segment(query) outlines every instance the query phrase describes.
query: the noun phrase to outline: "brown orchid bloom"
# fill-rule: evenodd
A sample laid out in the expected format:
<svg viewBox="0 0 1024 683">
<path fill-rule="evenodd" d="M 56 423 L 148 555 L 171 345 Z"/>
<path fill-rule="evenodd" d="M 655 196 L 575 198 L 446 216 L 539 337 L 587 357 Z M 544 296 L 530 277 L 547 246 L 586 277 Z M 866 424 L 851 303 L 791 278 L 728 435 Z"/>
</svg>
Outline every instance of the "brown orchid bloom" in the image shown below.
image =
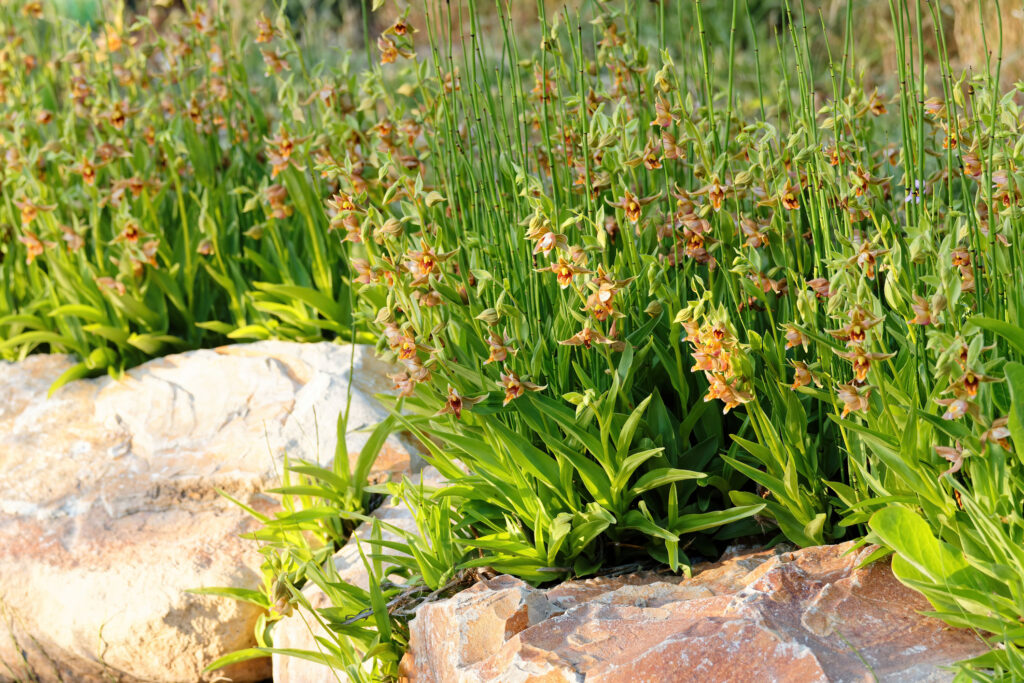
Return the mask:
<svg viewBox="0 0 1024 683">
<path fill-rule="evenodd" d="M 915 317 L 909 322 L 913 324 L 925 326 L 936 324 L 932 317 L 931 310 L 931 306 L 928 300 L 914 293 L 911 307 Z"/>
<path fill-rule="evenodd" d="M 125 225 L 120 233 L 114 240 L 116 242 L 127 242 L 131 244 L 136 244 L 145 234 L 141 229 L 137 222 L 133 221 L 129 221 Z"/>
<path fill-rule="evenodd" d="M 763 231 L 770 225 L 770 221 L 766 219 L 756 221 L 747 217 L 742 217 L 740 221 L 740 225 L 742 232 L 745 237 L 745 245 L 756 249 L 767 245 L 769 241 L 769 237 Z"/>
<path fill-rule="evenodd" d="M 593 272 L 578 265 L 574 262 L 567 260 L 563 257 L 559 256 L 558 261 L 545 268 L 536 269 L 536 272 L 545 272 L 549 271 L 555 273 L 559 286 L 563 289 L 568 288 L 572 283 L 574 277 L 581 274 L 589 274 Z"/>
<path fill-rule="evenodd" d="M 546 255 L 556 248 L 564 251 L 568 251 L 568 239 L 565 235 L 553 232 L 550 228 L 546 220 L 540 219 L 533 219 L 526 233 L 526 238 L 536 243 L 532 254 L 542 253 Z"/>
<path fill-rule="evenodd" d="M 648 141 L 642 155 L 643 165 L 649 170 L 657 170 L 662 168 L 662 163 L 661 158 L 658 153 L 658 145 L 652 141 Z"/>
<path fill-rule="evenodd" d="M 878 353 L 866 352 L 860 344 L 852 344 L 852 350 L 848 352 L 840 351 L 835 352 L 838 356 L 851 361 L 853 366 L 855 380 L 858 382 L 864 382 L 869 371 L 872 362 L 876 361 L 885 360 L 893 357 L 896 353 Z"/>
<path fill-rule="evenodd" d="M 993 441 L 997 443 L 1004 449 L 1009 450 L 1010 448 L 1009 439 L 1011 435 L 1008 425 L 1008 417 L 1004 416 L 996 419 L 992 422 L 988 429 L 983 432 L 980 438 L 980 442 L 983 447 L 989 442 Z"/>
<path fill-rule="evenodd" d="M 262 11 L 256 20 L 257 34 L 255 41 L 257 43 L 270 43 L 278 33 L 270 20 L 266 16 Z"/>
<path fill-rule="evenodd" d="M 583 329 L 568 339 L 559 341 L 559 345 L 576 346 L 582 346 L 587 349 L 591 349 L 593 344 L 599 344 L 608 345 L 614 351 L 619 352 L 625 349 L 625 343 L 621 341 L 612 339 L 606 336 L 600 332 L 592 329 L 589 325 L 585 325 Z"/>
<path fill-rule="evenodd" d="M 969 400 L 969 397 L 961 386 L 954 386 L 943 393 L 948 393 L 951 389 L 954 394 L 951 398 L 935 399 L 936 404 L 943 406 L 946 409 L 942 417 L 946 420 L 954 420 L 969 414 L 979 417 L 979 408 Z"/>
<path fill-rule="evenodd" d="M 283 55 L 275 50 L 265 49 L 261 49 L 261 53 L 263 57 L 266 68 L 265 76 L 279 75 L 283 70 L 290 70 L 290 65 Z"/>
<path fill-rule="evenodd" d="M 684 146 L 679 145 L 676 137 L 667 130 L 663 129 L 661 136 L 661 142 L 664 158 L 669 160 L 675 159 L 686 160 L 686 150 Z"/>
<path fill-rule="evenodd" d="M 377 40 L 377 46 L 381 53 L 381 64 L 384 65 L 395 62 L 399 56 L 407 59 L 413 57 L 414 53 L 398 46 L 393 40 L 385 35 L 380 35 Z"/>
<path fill-rule="evenodd" d="M 794 380 L 791 386 L 792 391 L 804 386 L 809 386 L 812 382 L 817 386 L 821 388 L 822 384 L 820 379 L 805 362 L 795 360 L 790 362 L 794 369 Z"/>
<path fill-rule="evenodd" d="M 63 224 L 58 226 L 62 233 L 62 239 L 71 251 L 76 251 L 85 245 L 85 241 L 83 237 L 71 227 Z"/>
<path fill-rule="evenodd" d="M 785 349 L 794 348 L 801 345 L 806 352 L 808 349 L 810 340 L 801 330 L 791 323 L 783 324 L 786 340 Z"/>
<path fill-rule="evenodd" d="M 293 211 L 292 207 L 287 204 L 288 194 L 285 186 L 278 184 L 273 184 L 264 189 L 264 196 L 271 208 L 271 215 L 276 219 L 283 220 L 292 215 Z"/>
<path fill-rule="evenodd" d="M 719 373 L 704 372 L 709 384 L 708 391 L 704 398 L 705 402 L 717 399 L 724 402 L 723 414 L 727 414 L 731 409 L 753 400 L 754 396 L 749 392 L 738 388 L 736 379 L 729 381 Z"/>
<path fill-rule="evenodd" d="M 876 88 L 869 98 L 868 108 L 874 116 L 878 117 L 887 113 L 887 108 L 884 101 L 880 98 Z"/>
<path fill-rule="evenodd" d="M 712 206 L 715 211 L 719 211 L 722 207 L 727 194 L 731 191 L 729 183 L 723 185 L 717 177 L 713 177 L 710 183 L 695 191 L 695 194 L 707 195 Z"/>
<path fill-rule="evenodd" d="M 513 340 L 503 333 L 499 335 L 493 331 L 490 331 L 487 343 L 490 349 L 490 353 L 484 365 L 494 362 L 503 362 L 508 358 L 509 354 L 515 355 L 518 351 L 510 346 Z"/>
<path fill-rule="evenodd" d="M 807 281 L 807 285 L 811 287 L 815 294 L 819 299 L 830 298 L 833 294 L 830 287 L 830 283 L 827 279 L 818 277 Z"/>
<path fill-rule="evenodd" d="M 444 405 L 435 415 L 453 414 L 456 419 L 461 419 L 462 410 L 468 408 L 485 399 L 486 395 L 471 398 L 460 395 L 458 391 L 450 385 L 448 385 L 447 398 Z"/>
<path fill-rule="evenodd" d="M 961 443 L 957 440 L 954 447 L 936 446 L 935 449 L 936 453 L 951 463 L 951 467 L 939 475 L 940 480 L 943 476 L 954 474 L 962 469 L 963 464 L 963 460 L 965 456 Z"/>
<path fill-rule="evenodd" d="M 416 384 L 407 372 L 403 372 L 388 376 L 393 381 L 395 390 L 398 391 L 398 395 L 404 397 L 409 397 L 413 395 Z"/>
<path fill-rule="evenodd" d="M 115 292 L 119 295 L 124 296 L 126 292 L 126 286 L 121 282 L 110 277 L 99 277 L 95 279 L 96 284 L 103 290 Z"/>
<path fill-rule="evenodd" d="M 520 397 L 527 391 L 539 391 L 544 389 L 547 385 L 538 385 L 522 379 L 517 375 L 506 368 L 505 372 L 501 373 L 499 384 L 505 391 L 505 396 L 503 402 L 503 406 Z"/>
<path fill-rule="evenodd" d="M 642 198 L 635 197 L 627 188 L 622 199 L 615 203 L 608 201 L 609 205 L 623 210 L 628 220 L 633 223 L 637 223 L 640 219 L 643 207 L 660 197 L 660 193 Z"/>
<path fill-rule="evenodd" d="M 37 204 L 28 200 L 14 201 L 15 206 L 19 209 L 21 222 L 23 226 L 28 226 L 34 221 L 40 212 L 49 212 L 55 209 L 57 205 L 47 205 Z"/>
<path fill-rule="evenodd" d="M 676 123 L 677 119 L 672 113 L 670 104 L 660 95 L 655 103 L 655 119 L 651 122 L 650 126 L 658 126 L 662 128 L 668 128 Z"/>
<path fill-rule="evenodd" d="M 841 328 L 834 330 L 827 330 L 829 334 L 838 339 L 847 342 L 848 345 L 854 345 L 864 342 L 868 330 L 882 322 L 882 318 L 874 316 L 862 308 L 858 306 L 849 313 L 849 322 Z"/>
<path fill-rule="evenodd" d="M 870 386 L 859 386 L 852 384 L 838 384 L 838 396 L 844 405 L 840 418 L 844 418 L 851 412 L 863 412 L 867 410 L 869 406 L 869 399 L 872 389 Z"/>
<path fill-rule="evenodd" d="M 982 383 L 999 382 L 999 379 L 976 372 L 966 367 L 965 372 L 948 387 L 946 391 L 954 391 L 954 393 L 962 393 L 971 398 L 976 397 Z"/>
<path fill-rule="evenodd" d="M 107 119 L 112 126 L 119 131 L 123 129 L 128 119 L 140 110 L 136 108 L 131 108 L 127 100 L 121 100 L 113 103 L 111 108 L 107 115 Z"/>
<path fill-rule="evenodd" d="M 276 178 L 278 174 L 287 168 L 289 164 L 301 171 L 305 169 L 293 157 L 296 145 L 308 140 L 309 136 L 298 138 L 292 138 L 286 129 L 280 128 L 274 138 L 265 138 L 266 142 L 272 146 L 267 152 L 267 156 L 272 166 L 271 178 Z"/>
<path fill-rule="evenodd" d="M 71 168 L 71 170 L 80 175 L 85 183 L 90 186 L 95 184 L 97 169 L 87 156 L 83 156 L 81 163 Z"/>
<path fill-rule="evenodd" d="M 799 194 L 799 189 L 795 189 L 788 181 L 785 187 L 780 194 L 780 200 L 783 207 L 791 211 L 800 209 Z"/>
<path fill-rule="evenodd" d="M 869 279 L 874 279 L 876 272 L 877 257 L 888 252 L 888 249 L 871 249 L 871 242 L 866 240 L 861 240 L 858 234 L 854 241 L 854 246 L 858 248 L 856 254 L 847 261 L 851 264 L 854 264 L 861 268 L 865 276 Z"/>
<path fill-rule="evenodd" d="M 23 235 L 18 237 L 18 241 L 25 245 L 27 255 L 26 264 L 30 264 L 48 248 L 53 248 L 56 244 L 49 241 L 44 241 L 34 233 L 26 230 Z"/>
<path fill-rule="evenodd" d="M 456 252 L 438 253 L 423 240 L 421 240 L 421 251 L 409 251 L 406 255 L 406 266 L 413 275 L 412 286 L 419 286 L 427 283 L 431 275 L 439 274 L 439 265 L 452 256 Z"/>
</svg>

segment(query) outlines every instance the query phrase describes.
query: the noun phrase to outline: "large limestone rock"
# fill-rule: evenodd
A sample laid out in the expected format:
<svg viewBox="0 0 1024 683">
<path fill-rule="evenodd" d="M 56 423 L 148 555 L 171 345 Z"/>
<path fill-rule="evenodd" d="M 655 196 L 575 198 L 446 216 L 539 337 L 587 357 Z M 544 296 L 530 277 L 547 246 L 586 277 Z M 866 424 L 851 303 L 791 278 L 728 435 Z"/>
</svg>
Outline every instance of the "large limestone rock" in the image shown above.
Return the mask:
<svg viewBox="0 0 1024 683">
<path fill-rule="evenodd" d="M 184 593 L 188 588 L 220 586 L 258 587 L 260 559 L 254 543 L 237 538 L 254 527 L 247 514 L 218 495 L 217 488 L 266 512 L 274 502 L 260 493 L 276 482 L 285 450 L 292 457 L 329 462 L 335 451 L 337 414 L 345 405 L 351 363 L 353 384 L 350 431 L 374 424 L 387 414 L 371 395 L 390 389 L 385 367 L 368 347 L 262 342 L 168 356 L 131 370 L 121 381 L 105 378 L 73 382 L 46 399 L 48 387 L 74 360 L 65 356 L 34 356 L 16 364 L 0 363 L 0 680 L 83 681 L 197 681 L 205 665 L 221 654 L 250 645 L 258 608 L 232 600 Z M 407 470 L 411 452 L 402 440 L 391 439 L 376 466 L 383 471 Z M 269 660 L 255 660 L 225 672 L 237 681 L 260 680 L 270 674 Z M 357 453 L 367 435 L 346 434 L 347 450 Z"/>
<path fill-rule="evenodd" d="M 463 683 L 489 681 L 508 683 L 632 683 L 638 681 L 791 681 L 795 683 L 822 681 L 944 681 L 953 677 L 941 667 L 985 651 L 985 645 L 971 632 L 946 628 L 942 622 L 918 614 L 930 608 L 924 599 L 895 580 L 886 561 L 856 569 L 867 551 L 846 555 L 851 543 L 778 554 L 770 551 L 739 553 L 705 568 L 690 580 L 654 573 L 568 582 L 544 592 L 506 575 L 479 584 L 447 600 L 422 606 L 411 623 L 411 643 L 402 668 L 407 679 L 416 683 Z"/>
<path fill-rule="evenodd" d="M 315 616 L 303 608 L 297 607 L 293 614 L 275 624 L 272 633 L 275 648 L 318 652 L 322 649 L 316 638 L 330 638 Z M 372 523 L 364 522 L 353 533 L 353 538 L 332 558 L 340 580 L 365 590 L 369 588 L 369 576 L 354 538 L 361 539 L 363 553 L 375 552 L 373 548 L 364 542 L 372 537 Z M 273 659 L 273 683 L 337 683 L 339 676 L 328 667 L 302 658 L 274 654 Z M 404 539 L 394 528 L 409 532 L 416 532 L 415 521 L 409 509 L 399 501 L 391 499 L 370 515 L 380 521 L 381 540 L 401 543 Z M 434 467 L 425 467 L 421 473 L 411 478 L 412 483 L 434 488 L 442 487 L 444 480 Z M 303 594 L 314 609 L 331 607 L 329 598 L 319 587 L 312 583 L 303 589 Z"/>
</svg>

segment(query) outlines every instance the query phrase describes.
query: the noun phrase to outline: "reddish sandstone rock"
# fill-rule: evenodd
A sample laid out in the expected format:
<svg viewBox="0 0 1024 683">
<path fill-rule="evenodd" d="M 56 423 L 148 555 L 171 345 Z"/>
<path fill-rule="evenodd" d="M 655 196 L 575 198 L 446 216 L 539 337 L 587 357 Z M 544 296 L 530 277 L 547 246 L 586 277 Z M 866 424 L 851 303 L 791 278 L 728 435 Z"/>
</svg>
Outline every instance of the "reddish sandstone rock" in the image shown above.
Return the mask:
<svg viewBox="0 0 1024 683">
<path fill-rule="evenodd" d="M 946 628 L 942 622 L 919 615 L 929 608 L 927 601 L 895 580 L 885 560 L 857 570 L 867 551 L 850 554 L 852 543 L 791 552 L 753 551 L 727 554 L 721 562 L 701 567 L 692 579 L 652 573 L 569 582 L 545 591 L 506 576 L 483 582 L 449 600 L 422 606 L 412 622 L 410 651 L 403 663 L 403 673 L 414 683 L 496 682 L 511 683 L 637 683 L 643 681 L 864 681 L 873 680 L 938 681 L 952 678 L 942 667 L 985 651 L 984 644 L 970 632 Z"/>
</svg>

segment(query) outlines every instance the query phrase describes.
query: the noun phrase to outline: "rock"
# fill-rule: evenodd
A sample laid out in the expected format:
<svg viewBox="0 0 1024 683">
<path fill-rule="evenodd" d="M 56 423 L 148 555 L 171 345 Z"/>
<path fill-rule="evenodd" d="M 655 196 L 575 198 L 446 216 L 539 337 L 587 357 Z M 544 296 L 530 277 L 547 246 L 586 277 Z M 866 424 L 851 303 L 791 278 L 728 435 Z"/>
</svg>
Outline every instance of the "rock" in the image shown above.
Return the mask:
<svg viewBox="0 0 1024 683">
<path fill-rule="evenodd" d="M 295 612 L 274 625 L 272 632 L 275 647 L 317 652 L 321 649 L 314 638 L 328 636 L 315 617 L 302 607 L 296 607 Z M 275 654 L 273 658 L 273 679 L 275 683 L 337 683 L 339 677 L 327 667 L 305 659 Z M 355 541 L 351 540 L 333 556 L 333 561 L 341 580 L 363 589 L 369 589 L 369 577 Z M 373 517 L 384 523 L 411 532 L 416 530 L 415 520 L 407 507 L 392 499 L 372 512 Z M 310 583 L 302 592 L 313 608 L 318 609 L 331 606 L 326 594 L 315 584 Z M 434 467 L 428 466 L 410 480 L 428 487 L 440 487 L 445 481 Z M 371 537 L 372 525 L 365 521 L 352 534 L 363 542 Z M 381 540 L 399 542 L 404 540 L 397 532 L 381 525 Z M 363 553 L 371 552 L 371 547 L 363 544 Z"/>
<path fill-rule="evenodd" d="M 414 683 L 463 683 L 491 681 L 506 683 L 631 683 L 645 681 L 861 681 L 870 680 L 941 681 L 953 679 L 942 667 L 986 651 L 985 644 L 970 631 L 952 629 L 919 613 L 930 608 L 925 598 L 896 581 L 885 560 L 857 569 L 870 549 L 847 554 L 854 546 L 849 543 L 791 552 L 747 551 L 729 554 L 718 563 L 701 567 L 691 580 L 655 572 L 568 582 L 547 590 L 533 588 L 506 575 L 482 582 L 448 600 L 422 605 L 410 625 L 410 649 L 401 666 L 404 677 Z"/>
<path fill-rule="evenodd" d="M 217 495 L 218 488 L 266 513 L 275 503 L 261 492 L 276 482 L 283 454 L 328 463 L 335 452 L 337 413 L 345 406 L 350 364 L 353 387 L 349 431 L 376 423 L 387 414 L 371 394 L 392 388 L 371 347 L 262 342 L 164 357 L 134 368 L 120 382 L 108 377 L 73 382 L 46 399 L 49 386 L 75 360 L 66 356 L 32 356 L 18 363 L 0 363 L 0 553 L 0 679 L 82 681 L 194 681 L 214 677 L 200 673 L 214 657 L 253 644 L 253 628 L 259 609 L 233 600 L 185 593 L 188 588 L 224 586 L 258 588 L 261 558 L 254 543 L 237 538 L 255 526 L 246 512 Z M 412 450 L 403 440 L 391 438 L 375 467 L 386 473 L 408 469 Z M 237 681 L 259 680 L 269 675 L 269 660 L 254 660 L 225 672 Z M 346 434 L 347 450 L 358 452 L 368 435 Z"/>
</svg>

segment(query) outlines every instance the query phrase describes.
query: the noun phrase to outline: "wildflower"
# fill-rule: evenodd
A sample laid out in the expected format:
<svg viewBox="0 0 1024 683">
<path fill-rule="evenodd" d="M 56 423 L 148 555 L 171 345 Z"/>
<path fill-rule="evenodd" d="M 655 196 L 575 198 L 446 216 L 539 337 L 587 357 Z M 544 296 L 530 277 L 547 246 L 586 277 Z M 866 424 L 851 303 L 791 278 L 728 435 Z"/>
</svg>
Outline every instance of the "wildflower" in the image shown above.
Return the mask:
<svg viewBox="0 0 1024 683">
<path fill-rule="evenodd" d="M 662 161 L 658 154 L 658 149 L 656 145 L 653 141 L 648 141 L 642 156 L 644 166 L 649 170 L 656 170 L 662 168 Z"/>
<path fill-rule="evenodd" d="M 677 119 L 671 112 L 671 108 L 669 104 L 663 97 L 659 96 L 655 104 L 655 119 L 651 122 L 650 126 L 658 126 L 663 128 L 667 128 L 673 125 Z"/>
<path fill-rule="evenodd" d="M 904 203 L 913 203 L 920 204 L 921 200 L 921 195 L 926 191 L 920 180 L 914 180 L 914 187 L 905 193 Z"/>
<path fill-rule="evenodd" d="M 138 224 L 133 221 L 129 221 L 125 225 L 121 232 L 114 240 L 116 242 L 124 241 L 133 244 L 137 243 L 144 234 Z"/>
<path fill-rule="evenodd" d="M 556 274 L 557 281 L 562 289 L 568 288 L 572 283 L 573 279 L 576 275 L 593 273 L 591 271 L 582 267 L 573 262 L 567 260 L 563 257 L 559 256 L 558 261 L 548 267 L 536 270 L 540 272 L 550 271 Z"/>
<path fill-rule="evenodd" d="M 1008 425 L 1008 417 L 995 418 L 988 429 L 983 432 L 980 438 L 980 442 L 983 448 L 990 440 L 995 442 L 1005 449 L 1009 449 L 1009 439 L 1011 435 Z"/>
<path fill-rule="evenodd" d="M 107 114 L 108 121 L 116 130 L 123 130 L 128 118 L 140 110 L 130 107 L 127 100 L 121 100 L 113 103 L 112 107 Z"/>
<path fill-rule="evenodd" d="M 38 0 L 31 0 L 31 1 L 22 6 L 22 12 L 24 16 L 36 19 L 43 19 L 43 4 Z"/>
<path fill-rule="evenodd" d="M 25 245 L 27 254 L 26 263 L 30 264 L 48 248 L 56 246 L 54 242 L 44 241 L 35 234 L 29 231 L 25 231 L 24 234 L 18 237 L 18 241 Z"/>
<path fill-rule="evenodd" d="M 388 376 L 393 381 L 395 390 L 398 391 L 398 395 L 404 397 L 409 397 L 413 395 L 416 383 L 407 372 L 403 372 L 393 375 Z"/>
<path fill-rule="evenodd" d="M 532 221 L 526 233 L 527 239 L 535 242 L 534 254 L 542 252 L 546 255 L 556 248 L 563 250 L 568 250 L 568 239 L 565 235 L 552 232 L 546 219 L 540 219 L 536 216 Z"/>
<path fill-rule="evenodd" d="M 111 291 L 115 292 L 119 295 L 124 296 L 126 292 L 126 288 L 124 284 L 110 277 L 99 277 L 95 279 L 96 284 L 103 290 Z"/>
<path fill-rule="evenodd" d="M 874 116 L 878 117 L 887 113 L 887 109 L 885 103 L 878 95 L 877 89 L 875 89 L 869 98 L 868 108 Z"/>
<path fill-rule="evenodd" d="M 254 42 L 261 43 L 268 43 L 273 40 L 277 32 L 275 28 L 262 11 L 256 20 L 257 32 L 257 36 Z"/>
<path fill-rule="evenodd" d="M 967 395 L 961 391 L 956 391 L 955 395 L 951 398 L 935 399 L 936 403 L 946 408 L 945 413 L 941 416 L 946 420 L 953 420 L 958 419 L 969 413 L 977 415 L 979 411 L 977 407 L 969 401 Z"/>
<path fill-rule="evenodd" d="M 637 223 L 641 216 L 642 208 L 659 197 L 661 193 L 643 198 L 639 198 L 635 196 L 627 189 L 624 194 L 623 198 L 616 203 L 609 202 L 609 205 L 623 210 L 628 220 L 633 223 Z"/>
<path fill-rule="evenodd" d="M 794 380 L 790 388 L 795 390 L 803 386 L 809 386 L 812 382 L 819 387 L 821 386 L 821 381 L 805 362 L 799 361 L 789 361 L 794 368 Z"/>
<path fill-rule="evenodd" d="M 877 257 L 888 252 L 888 250 L 878 249 L 871 249 L 871 242 L 861 239 L 859 233 L 855 236 L 853 244 L 857 249 L 856 254 L 848 260 L 849 263 L 857 265 L 868 279 L 874 279 L 876 272 Z"/>
<path fill-rule="evenodd" d="M 510 347 L 512 340 L 503 334 L 499 335 L 493 331 L 491 331 L 486 341 L 490 349 L 490 353 L 484 365 L 494 362 L 504 362 L 510 353 L 514 356 L 518 351 Z"/>
<path fill-rule="evenodd" d="M 292 138 L 286 129 L 280 128 L 274 138 L 265 138 L 266 142 L 272 146 L 267 152 L 267 156 L 272 168 L 271 177 L 276 178 L 279 173 L 287 168 L 289 164 L 300 170 L 305 170 L 293 157 L 296 145 L 306 141 L 309 137 Z"/>
<path fill-rule="evenodd" d="M 23 226 L 28 226 L 33 222 L 40 212 L 48 212 L 55 209 L 57 205 L 42 205 L 26 200 L 23 200 L 14 202 L 20 213 L 21 222 Z"/>
<path fill-rule="evenodd" d="M 276 219 L 283 220 L 292 215 L 293 211 L 292 207 L 286 203 L 288 196 L 287 190 L 285 186 L 278 184 L 273 184 L 264 189 L 264 196 L 271 208 L 271 215 Z"/>
<path fill-rule="evenodd" d="M 853 366 L 855 380 L 858 382 L 864 382 L 870 367 L 871 362 L 888 359 L 893 357 L 896 353 L 874 353 L 866 352 L 860 344 L 854 344 L 850 352 L 838 351 L 835 352 L 838 356 L 851 361 Z"/>
<path fill-rule="evenodd" d="M 844 405 L 840 418 L 844 418 L 851 412 L 863 412 L 867 410 L 869 406 L 869 398 L 871 393 L 872 387 L 868 386 L 857 386 L 853 384 L 838 384 L 838 396 Z"/>
<path fill-rule="evenodd" d="M 914 293 L 911 307 L 915 317 L 909 323 L 918 325 L 927 326 L 936 324 L 932 317 L 930 304 L 926 299 Z"/>
<path fill-rule="evenodd" d="M 694 194 L 707 194 L 713 208 L 716 211 L 720 210 L 724 202 L 724 200 L 729 190 L 729 184 L 723 185 L 719 182 L 718 177 L 714 177 L 710 183 L 697 190 Z"/>
<path fill-rule="evenodd" d="M 995 382 L 1000 381 L 996 378 L 981 374 L 969 369 L 965 369 L 965 372 L 948 387 L 947 391 L 961 392 L 972 399 L 976 397 L 982 383 Z"/>
<path fill-rule="evenodd" d="M 800 208 L 799 197 L 799 191 L 793 188 L 791 184 L 787 183 L 781 194 L 781 202 L 783 207 L 789 210 L 796 210 Z"/>
<path fill-rule="evenodd" d="M 704 372 L 710 386 L 704 398 L 705 402 L 718 399 L 724 402 L 723 414 L 727 414 L 732 409 L 744 403 L 750 402 L 754 397 L 750 392 L 739 389 L 736 381 L 729 381 L 720 374 Z"/>
<path fill-rule="evenodd" d="M 785 349 L 794 348 L 801 345 L 806 352 L 808 349 L 810 341 L 806 335 L 798 328 L 794 324 L 788 323 L 783 325 L 785 332 L 785 338 L 786 340 Z"/>
<path fill-rule="evenodd" d="M 63 225 L 58 226 L 62 233 L 62 239 L 71 251 L 76 251 L 85 245 L 85 241 L 83 237 L 70 227 L 62 224 Z"/>
<path fill-rule="evenodd" d="M 831 290 L 831 284 L 823 278 L 815 278 L 812 280 L 808 280 L 807 284 L 814 292 L 814 296 L 820 299 L 826 299 L 834 294 Z"/>
<path fill-rule="evenodd" d="M 414 53 L 408 50 L 398 47 L 395 42 L 385 35 L 378 36 L 377 45 L 381 53 L 381 65 L 395 62 L 399 56 L 406 58 L 414 57 Z"/>
<path fill-rule="evenodd" d="M 82 176 L 84 182 L 89 185 L 94 185 L 96 178 L 96 168 L 91 161 L 87 157 L 83 156 L 82 162 L 71 169 L 75 172 Z"/>
<path fill-rule="evenodd" d="M 284 56 L 275 50 L 261 49 L 261 53 L 263 57 L 266 68 L 265 76 L 277 75 L 286 70 L 290 70 L 290 66 Z"/>
<path fill-rule="evenodd" d="M 759 248 L 768 244 L 770 238 L 762 231 L 769 225 L 768 221 L 755 221 L 747 217 L 742 217 L 740 221 L 740 226 L 743 233 L 746 237 L 745 244 L 750 247 L 755 248 Z"/>
<path fill-rule="evenodd" d="M 940 446 L 935 447 L 936 453 L 951 463 L 951 467 L 939 475 L 940 480 L 943 476 L 954 474 L 960 471 L 963 465 L 964 454 L 962 444 L 957 440 L 954 447 Z"/>
<path fill-rule="evenodd" d="M 448 384 L 447 398 L 445 404 L 435 415 L 453 414 L 457 420 L 461 418 L 462 410 L 478 403 L 484 399 L 486 395 L 472 398 L 461 396 L 458 391 Z"/>
<path fill-rule="evenodd" d="M 582 330 L 566 340 L 559 341 L 559 344 L 570 346 L 582 346 L 587 349 L 592 348 L 593 343 L 607 345 L 614 351 L 618 352 L 625 349 L 625 342 L 614 340 L 593 329 L 587 323 Z"/>
<path fill-rule="evenodd" d="M 876 317 L 872 315 L 862 308 L 857 305 L 849 315 L 850 322 L 836 330 L 827 330 L 832 336 L 842 341 L 846 341 L 848 345 L 853 345 L 861 343 L 865 340 L 867 331 L 882 322 L 882 318 Z"/>
<path fill-rule="evenodd" d="M 667 129 L 662 129 L 661 141 L 663 153 L 665 159 L 675 159 L 686 160 L 686 152 L 685 147 L 680 146 L 675 136 L 671 134 Z"/>
<path fill-rule="evenodd" d="M 389 28 L 385 30 L 385 33 L 390 33 L 401 38 L 414 31 L 408 24 L 404 18 L 398 18 Z"/>
<path fill-rule="evenodd" d="M 410 273 L 415 275 L 411 285 L 416 286 L 426 284 L 430 276 L 438 272 L 438 265 L 449 258 L 456 251 L 438 254 L 434 249 L 427 245 L 425 241 L 421 240 L 421 251 L 409 251 L 406 255 L 406 264 Z"/>
<path fill-rule="evenodd" d="M 506 368 L 506 371 L 500 374 L 500 380 L 498 383 L 505 391 L 503 406 L 520 397 L 527 391 L 539 391 L 544 389 L 547 385 L 538 385 L 528 381 L 520 379 L 520 377 Z"/>
<path fill-rule="evenodd" d="M 923 107 L 926 113 L 936 119 L 945 119 L 947 111 L 944 103 L 941 99 L 934 97 L 926 99 L 923 103 Z"/>
</svg>

